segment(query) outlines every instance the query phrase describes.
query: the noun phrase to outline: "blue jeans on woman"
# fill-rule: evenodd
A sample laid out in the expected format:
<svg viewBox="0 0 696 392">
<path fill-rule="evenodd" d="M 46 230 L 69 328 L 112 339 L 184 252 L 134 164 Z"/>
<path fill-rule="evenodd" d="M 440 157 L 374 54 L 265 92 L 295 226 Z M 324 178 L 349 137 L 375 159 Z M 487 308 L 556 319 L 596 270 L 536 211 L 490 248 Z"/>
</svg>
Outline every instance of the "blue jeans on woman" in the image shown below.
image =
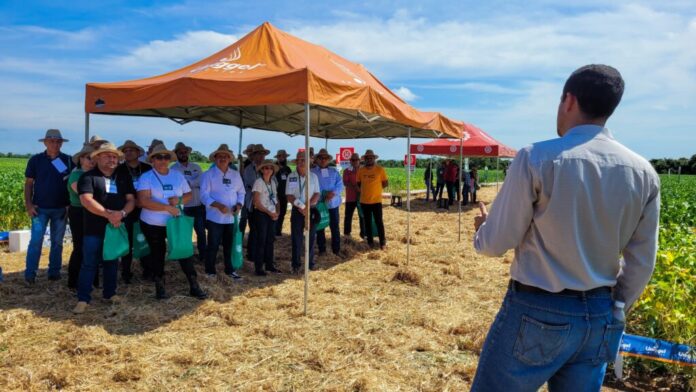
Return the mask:
<svg viewBox="0 0 696 392">
<path fill-rule="evenodd" d="M 103 260 L 102 256 L 104 236 L 85 235 L 83 239 L 83 258 L 79 275 L 79 282 L 77 294 L 78 300 L 89 303 L 91 300 L 91 293 L 95 276 L 101 263 L 103 267 L 103 298 L 108 299 L 115 295 L 117 284 L 118 264 L 118 260 Z"/>
<path fill-rule="evenodd" d="M 36 278 L 45 233 L 50 222 L 50 246 L 48 276 L 54 279 L 59 279 L 62 262 L 63 241 L 67 220 L 67 212 L 66 208 L 37 208 L 38 215 L 32 218 L 31 235 L 26 258 L 26 267 L 24 276 L 27 281 Z"/>
<path fill-rule="evenodd" d="M 607 362 L 615 360 L 625 324 L 614 319 L 612 312 L 613 303 L 610 290 L 596 293 L 565 294 L 561 293 L 534 293 L 517 291 L 512 280 L 500 310 L 491 326 L 480 356 L 478 367 L 471 391 L 536 391 L 548 380 L 549 391 L 599 391 L 605 374 Z"/>
</svg>

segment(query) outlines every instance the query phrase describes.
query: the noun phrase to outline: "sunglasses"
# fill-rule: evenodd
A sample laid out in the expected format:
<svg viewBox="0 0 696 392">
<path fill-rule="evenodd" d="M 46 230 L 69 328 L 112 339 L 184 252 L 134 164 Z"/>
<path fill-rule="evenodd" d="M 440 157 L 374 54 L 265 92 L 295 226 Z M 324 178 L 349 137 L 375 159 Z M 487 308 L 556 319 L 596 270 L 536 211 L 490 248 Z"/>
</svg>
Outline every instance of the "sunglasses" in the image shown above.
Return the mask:
<svg viewBox="0 0 696 392">
<path fill-rule="evenodd" d="M 156 154 L 158 155 L 153 155 L 153 159 L 158 160 L 171 160 L 171 159 L 170 155 L 162 154 Z"/>
</svg>

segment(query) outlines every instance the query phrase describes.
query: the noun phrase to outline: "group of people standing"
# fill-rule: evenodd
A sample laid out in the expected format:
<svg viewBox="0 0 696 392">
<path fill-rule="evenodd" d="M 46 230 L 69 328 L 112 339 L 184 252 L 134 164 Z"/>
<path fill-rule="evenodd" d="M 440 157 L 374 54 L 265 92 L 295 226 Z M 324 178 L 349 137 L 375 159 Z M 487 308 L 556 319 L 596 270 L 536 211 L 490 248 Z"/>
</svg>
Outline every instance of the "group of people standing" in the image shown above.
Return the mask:
<svg viewBox="0 0 696 392">
<path fill-rule="evenodd" d="M 315 230 L 322 217 L 317 204 L 324 203 L 331 233 L 331 251 L 340 257 L 339 209 L 345 189 L 346 197 L 345 235 L 350 237 L 353 216 L 356 209 L 360 209 L 360 236 L 372 246 L 374 235 L 378 235 L 381 249 L 386 247 L 381 198 L 388 181 L 385 170 L 376 164 L 377 156 L 369 149 L 363 157 L 353 153 L 350 167 L 341 174 L 331 163 L 331 155 L 323 148 L 315 156 L 310 148 L 310 173 L 306 171 L 305 152 L 297 152 L 295 172 L 288 165 L 288 152 L 280 149 L 273 160 L 265 159 L 271 153 L 260 144 L 250 144 L 243 152 L 246 158 L 238 167 L 234 164 L 235 154 L 223 143 L 207 157 L 213 164 L 205 171 L 190 159 L 192 148 L 180 142 L 170 151 L 161 140 L 154 139 L 147 150 L 129 139 L 119 147 L 95 135 L 72 157 L 60 151 L 65 140 L 58 129 L 49 129 L 41 141 L 47 150 L 31 157 L 26 167 L 24 188 L 26 209 L 32 220 L 31 238 L 26 259 L 25 280 L 29 286 L 35 284 L 44 234 L 50 226 L 49 280 L 61 280 L 63 236 L 68 222 L 72 233 L 73 248 L 68 267 L 68 286 L 77 292 L 78 302 L 73 311 L 82 314 L 90 304 L 92 287 L 99 287 L 100 267 L 104 300 L 119 301 L 116 291 L 119 265 L 123 284 L 131 284 L 134 242 L 144 239 L 149 249 L 148 255 L 138 255 L 144 279 L 154 282 L 156 299 L 166 299 L 164 266 L 167 255 L 167 221 L 181 215 L 191 216 L 197 240 L 198 258 L 204 262 L 207 278 L 217 277 L 217 256 L 221 244 L 223 249 L 224 273 L 234 280 L 242 279 L 231 261 L 234 243 L 235 233 L 249 229 L 246 258 L 254 263 L 255 274 L 280 273 L 274 261 L 274 240 L 280 235 L 289 203 L 291 207 L 290 218 L 293 274 L 299 272 L 304 243 L 305 216 L 310 215 L 310 268 L 314 269 L 314 239 L 321 255 L 327 251 L 326 229 Z M 105 260 L 104 242 L 108 225 L 118 228 L 124 224 L 130 242 L 129 253 L 113 260 Z M 207 293 L 199 286 L 193 257 L 177 260 L 189 283 L 189 295 L 199 299 L 207 299 Z M 364 222 L 373 222 L 377 229 L 375 234 Z"/>
<path fill-rule="evenodd" d="M 430 162 L 427 166 L 424 175 L 424 179 L 426 186 L 426 201 L 430 201 L 430 195 L 432 192 L 432 200 L 437 203 L 439 207 L 446 208 L 453 205 L 455 200 L 464 205 L 477 202 L 477 191 L 480 187 L 477 168 L 473 165 L 469 171 L 464 170 L 461 174 L 461 185 L 460 182 L 460 168 L 456 161 L 452 159 L 443 159 L 435 169 Z M 444 198 L 444 189 L 447 188 L 447 199 Z"/>
</svg>

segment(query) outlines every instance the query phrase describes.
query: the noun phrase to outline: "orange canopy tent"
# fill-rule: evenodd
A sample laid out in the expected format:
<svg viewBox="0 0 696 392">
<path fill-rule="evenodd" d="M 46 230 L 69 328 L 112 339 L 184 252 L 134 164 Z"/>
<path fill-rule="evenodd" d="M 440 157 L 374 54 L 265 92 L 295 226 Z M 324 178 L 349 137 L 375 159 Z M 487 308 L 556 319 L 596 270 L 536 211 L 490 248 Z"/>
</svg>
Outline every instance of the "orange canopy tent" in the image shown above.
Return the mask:
<svg viewBox="0 0 696 392">
<path fill-rule="evenodd" d="M 88 83 L 86 87 L 85 113 L 165 117 L 182 124 L 192 121 L 198 121 L 285 132 L 290 135 L 304 134 L 304 104 L 310 104 L 312 112 L 310 135 L 315 137 L 348 139 L 370 137 L 406 137 L 407 126 L 412 128 L 412 137 L 460 137 L 458 123 L 436 113 L 421 112 L 410 106 L 384 85 L 362 65 L 353 63 L 320 46 L 302 40 L 276 28 L 269 23 L 264 23 L 235 43 L 213 55 L 186 67 L 162 75 L 137 80 L 109 83 Z"/>
<path fill-rule="evenodd" d="M 457 155 L 462 155 L 466 157 L 503 157 L 512 158 L 517 154 L 515 150 L 499 142 L 479 128 L 471 124 L 465 124 L 461 140 L 453 139 L 439 139 L 420 144 L 412 144 L 409 151 L 413 154 L 440 155 L 448 156 Z"/>
<path fill-rule="evenodd" d="M 89 138 L 89 114 L 101 114 L 164 117 L 181 124 L 198 121 L 238 126 L 240 130 L 240 151 L 242 130 L 248 128 L 280 131 L 292 136 L 305 134 L 306 169 L 309 173 L 309 137 L 353 139 L 372 137 L 408 137 L 407 152 L 411 137 L 461 137 L 461 124 L 437 113 L 420 112 L 409 105 L 389 89 L 361 65 L 353 63 L 317 45 L 312 44 L 279 30 L 269 23 L 264 23 L 232 45 L 194 64 L 162 75 L 131 81 L 107 83 L 88 83 L 86 87 L 85 108 L 85 140 Z M 305 315 L 307 310 L 309 243 L 309 213 L 305 222 Z M 408 241 L 407 262 L 410 256 L 410 241 Z M 410 170 L 406 185 L 410 187 Z M 407 203 L 410 216 L 410 196 Z M 410 237 L 410 217 L 407 231 Z M 310 199 L 308 186 L 306 200 Z"/>
</svg>

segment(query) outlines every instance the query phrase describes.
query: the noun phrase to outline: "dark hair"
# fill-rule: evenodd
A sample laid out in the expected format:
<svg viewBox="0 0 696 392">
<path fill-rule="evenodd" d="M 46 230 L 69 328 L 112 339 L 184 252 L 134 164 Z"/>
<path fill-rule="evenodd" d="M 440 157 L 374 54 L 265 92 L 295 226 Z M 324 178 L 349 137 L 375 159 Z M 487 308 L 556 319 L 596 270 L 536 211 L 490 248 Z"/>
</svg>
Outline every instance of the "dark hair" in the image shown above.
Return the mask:
<svg viewBox="0 0 696 392">
<path fill-rule="evenodd" d="M 624 82 L 619 71 L 612 67 L 607 65 L 597 64 L 591 64 L 582 67 L 573 72 L 567 80 L 563 89 L 563 101 L 569 92 L 576 97 L 580 108 L 583 113 L 592 119 L 608 117 L 612 114 L 619 103 L 622 97 L 624 89 Z"/>
</svg>

